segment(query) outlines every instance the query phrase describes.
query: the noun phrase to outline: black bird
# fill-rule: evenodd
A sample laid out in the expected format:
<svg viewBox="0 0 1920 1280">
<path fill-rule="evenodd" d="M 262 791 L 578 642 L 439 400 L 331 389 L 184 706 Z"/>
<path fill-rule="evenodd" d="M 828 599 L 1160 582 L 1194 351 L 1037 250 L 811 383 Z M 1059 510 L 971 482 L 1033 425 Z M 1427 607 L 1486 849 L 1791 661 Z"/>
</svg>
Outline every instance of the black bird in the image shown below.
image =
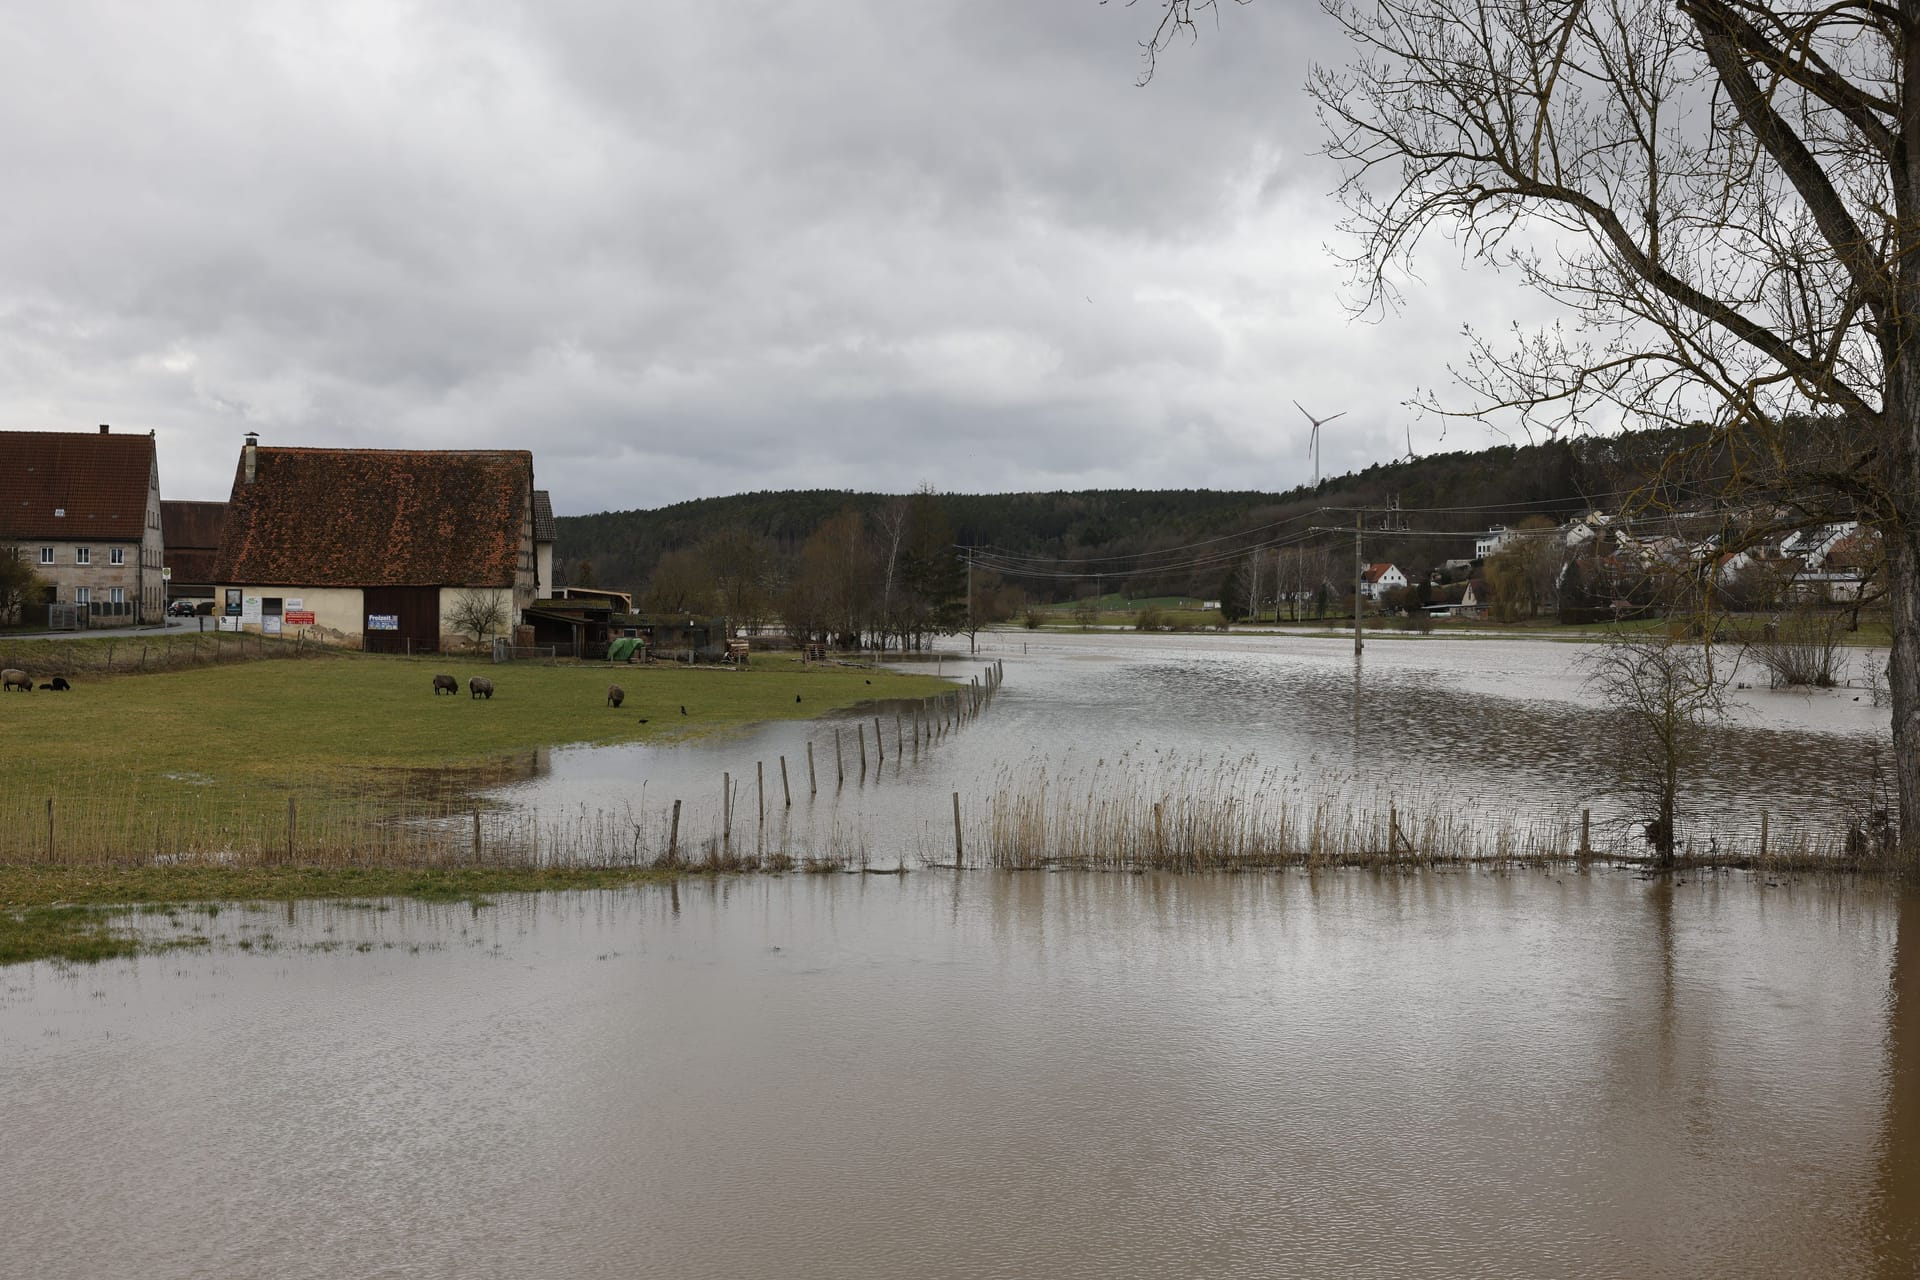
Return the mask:
<svg viewBox="0 0 1920 1280">
<path fill-rule="evenodd" d="M 871 680 L 866 678 L 865 682 L 868 686 L 869 685 L 871 684 Z"/>
<path fill-rule="evenodd" d="M 796 698 L 795 699 L 796 703 L 800 703 L 802 700 L 801 695 L 796 694 Z"/>
<path fill-rule="evenodd" d="M 645 724 L 649 722 L 647 717 L 641 717 L 637 722 L 641 724 Z"/>
<path fill-rule="evenodd" d="M 681 714 L 684 716 L 688 714 L 684 704 L 682 704 L 679 709 Z"/>
</svg>

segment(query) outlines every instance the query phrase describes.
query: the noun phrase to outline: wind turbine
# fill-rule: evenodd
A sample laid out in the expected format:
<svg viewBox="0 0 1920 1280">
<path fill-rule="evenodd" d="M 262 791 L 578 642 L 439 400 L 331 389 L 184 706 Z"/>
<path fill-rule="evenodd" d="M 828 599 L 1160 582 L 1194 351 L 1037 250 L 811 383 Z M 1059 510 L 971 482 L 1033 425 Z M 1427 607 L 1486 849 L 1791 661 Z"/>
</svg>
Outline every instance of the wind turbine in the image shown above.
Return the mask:
<svg viewBox="0 0 1920 1280">
<path fill-rule="evenodd" d="M 1344 416 L 1345 411 L 1325 418 L 1315 418 L 1295 399 L 1295 405 L 1309 421 L 1312 425 L 1309 448 L 1313 458 L 1315 470 L 1314 475 L 1316 489 L 1320 482 L 1320 456 L 1319 451 L 1320 429 L 1323 424 Z"/>
</svg>

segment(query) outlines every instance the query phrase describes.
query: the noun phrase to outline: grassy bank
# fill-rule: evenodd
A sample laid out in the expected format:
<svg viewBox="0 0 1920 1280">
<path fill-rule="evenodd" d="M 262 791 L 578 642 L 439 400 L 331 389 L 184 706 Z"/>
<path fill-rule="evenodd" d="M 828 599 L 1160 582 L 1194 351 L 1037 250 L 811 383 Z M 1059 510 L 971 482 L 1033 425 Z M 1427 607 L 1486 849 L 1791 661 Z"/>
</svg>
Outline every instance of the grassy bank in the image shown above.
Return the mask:
<svg viewBox="0 0 1920 1280">
<path fill-rule="evenodd" d="M 13 693 L 0 698 L 0 733 L 6 742 L 7 767 L 0 779 L 0 863 L 46 860 L 50 824 L 54 861 L 191 860 L 194 855 L 286 850 L 289 823 L 297 831 L 294 852 L 366 849 L 377 862 L 382 844 L 402 841 L 422 822 L 469 809 L 472 790 L 530 775 L 543 748 L 559 745 L 674 740 L 777 719 L 807 718 L 874 699 L 914 699 L 952 690 L 939 678 L 765 657 L 746 668 L 543 666 L 350 654 L 287 662 L 257 662 L 75 680 L 72 692 Z M 462 693 L 436 697 L 430 680 L 440 670 L 458 677 Z M 464 689 L 473 674 L 493 680 L 495 696 L 474 701 Z M 621 709 L 606 706 L 607 685 L 617 681 L 627 692 Z"/>
</svg>

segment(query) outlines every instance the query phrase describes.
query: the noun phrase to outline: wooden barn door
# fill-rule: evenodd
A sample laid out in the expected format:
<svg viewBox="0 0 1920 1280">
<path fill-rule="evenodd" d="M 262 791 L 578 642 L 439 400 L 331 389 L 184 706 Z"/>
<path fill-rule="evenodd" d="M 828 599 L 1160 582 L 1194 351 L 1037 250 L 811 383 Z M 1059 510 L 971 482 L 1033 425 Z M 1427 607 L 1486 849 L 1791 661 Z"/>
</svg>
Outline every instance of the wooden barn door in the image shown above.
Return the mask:
<svg viewBox="0 0 1920 1280">
<path fill-rule="evenodd" d="M 440 637 L 439 592 L 438 587 L 368 587 L 363 590 L 365 616 L 363 632 L 363 649 L 372 652 L 437 652 Z"/>
</svg>

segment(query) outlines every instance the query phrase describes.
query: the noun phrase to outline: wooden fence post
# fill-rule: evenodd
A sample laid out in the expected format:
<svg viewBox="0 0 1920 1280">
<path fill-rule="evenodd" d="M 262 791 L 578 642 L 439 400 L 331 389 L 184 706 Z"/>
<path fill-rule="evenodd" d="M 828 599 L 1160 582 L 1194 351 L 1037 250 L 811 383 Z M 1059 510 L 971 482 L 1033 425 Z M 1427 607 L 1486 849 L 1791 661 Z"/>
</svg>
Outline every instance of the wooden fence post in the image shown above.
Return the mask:
<svg viewBox="0 0 1920 1280">
<path fill-rule="evenodd" d="M 472 814 L 472 829 L 470 862 L 474 865 L 478 865 L 482 859 L 482 829 L 480 812 L 476 809 Z"/>
<path fill-rule="evenodd" d="M 815 769 L 813 743 L 809 737 L 806 744 L 807 763 L 810 789 L 810 795 L 817 795 L 817 781 Z"/>
<path fill-rule="evenodd" d="M 960 801 L 959 791 L 955 790 L 952 794 L 954 824 L 955 862 L 956 869 L 964 866 Z"/>
<path fill-rule="evenodd" d="M 844 786 L 844 766 L 841 742 L 841 730 L 837 726 L 834 731 L 834 740 L 836 760 L 837 785 Z"/>
<path fill-rule="evenodd" d="M 723 852 L 730 852 L 732 795 L 730 773 L 723 771 Z"/>
<path fill-rule="evenodd" d="M 668 852 L 668 860 L 670 864 L 677 861 L 677 843 L 678 831 L 680 823 L 681 801 L 677 798 L 673 803 Z"/>
<path fill-rule="evenodd" d="M 791 795 L 789 786 L 787 764 L 784 755 L 780 755 L 780 770 L 784 803 L 785 808 L 791 808 Z"/>
<path fill-rule="evenodd" d="M 297 816 L 295 796 L 289 794 L 287 808 L 286 860 L 289 865 L 293 863 L 295 855 L 296 820 Z"/>
<path fill-rule="evenodd" d="M 879 764 L 884 765 L 885 760 L 884 745 L 881 720 L 879 716 L 875 716 L 874 721 L 876 737 L 876 748 Z"/>
<path fill-rule="evenodd" d="M 856 732 L 860 766 L 862 777 L 866 774 L 868 766 L 867 761 L 867 754 L 864 739 L 864 725 L 856 723 Z"/>
<path fill-rule="evenodd" d="M 55 834 L 54 801 L 50 795 L 46 803 L 47 827 L 47 862 L 51 865 L 55 858 Z"/>
</svg>

